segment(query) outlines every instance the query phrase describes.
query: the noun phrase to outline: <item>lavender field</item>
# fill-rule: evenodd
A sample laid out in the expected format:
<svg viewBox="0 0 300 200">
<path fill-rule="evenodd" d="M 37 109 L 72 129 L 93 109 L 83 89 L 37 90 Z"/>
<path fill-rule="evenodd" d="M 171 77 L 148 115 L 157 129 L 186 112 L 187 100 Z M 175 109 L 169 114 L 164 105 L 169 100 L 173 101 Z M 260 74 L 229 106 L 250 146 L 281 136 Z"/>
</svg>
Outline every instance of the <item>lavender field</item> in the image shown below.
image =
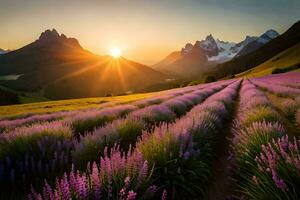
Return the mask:
<svg viewBox="0 0 300 200">
<path fill-rule="evenodd" d="M 169 90 L 145 99 L 123 104 L 110 105 L 94 108 L 38 114 L 24 115 L 12 118 L 4 117 L 0 118 L 0 199 L 60 200 L 79 199 L 102 199 L 123 200 L 146 199 L 268 199 L 296 200 L 300 198 L 300 72 L 295 72 L 248 79 L 233 79 Z"/>
</svg>

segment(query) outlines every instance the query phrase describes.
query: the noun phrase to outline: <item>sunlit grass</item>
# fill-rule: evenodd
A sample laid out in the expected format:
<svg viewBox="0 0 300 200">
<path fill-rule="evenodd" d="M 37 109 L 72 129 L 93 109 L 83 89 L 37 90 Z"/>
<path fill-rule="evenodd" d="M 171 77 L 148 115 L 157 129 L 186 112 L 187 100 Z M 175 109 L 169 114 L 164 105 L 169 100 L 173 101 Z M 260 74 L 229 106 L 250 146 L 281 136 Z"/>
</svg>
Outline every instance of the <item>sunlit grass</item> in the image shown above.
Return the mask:
<svg viewBox="0 0 300 200">
<path fill-rule="evenodd" d="M 54 101 L 34 103 L 6 106 L 0 106 L 0 117 L 15 117 L 23 115 L 27 115 L 39 113 L 44 113 L 62 111 L 66 111 L 89 108 L 96 108 L 94 107 L 100 108 L 109 104 L 113 105 L 116 104 L 122 104 L 150 97 L 155 95 L 157 93 L 142 93 L 140 94 L 136 94 L 120 96 L 109 97 L 87 98 L 67 100 Z"/>
</svg>

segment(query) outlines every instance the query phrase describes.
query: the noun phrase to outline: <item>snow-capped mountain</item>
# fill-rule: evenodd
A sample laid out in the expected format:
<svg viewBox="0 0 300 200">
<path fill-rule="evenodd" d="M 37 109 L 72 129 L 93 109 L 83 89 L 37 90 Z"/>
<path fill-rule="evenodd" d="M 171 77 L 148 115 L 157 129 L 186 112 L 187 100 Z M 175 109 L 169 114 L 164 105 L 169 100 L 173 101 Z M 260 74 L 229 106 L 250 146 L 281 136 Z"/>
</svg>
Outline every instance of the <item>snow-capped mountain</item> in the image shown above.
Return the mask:
<svg viewBox="0 0 300 200">
<path fill-rule="evenodd" d="M 218 45 L 212 35 L 211 34 L 207 36 L 206 39 L 199 42 L 200 41 L 196 41 L 196 44 L 195 45 L 201 48 L 202 48 L 208 57 L 215 56 L 217 56 L 218 55 L 219 49 Z"/>
<path fill-rule="evenodd" d="M 280 35 L 275 31 L 276 30 L 271 29 L 267 31 L 254 40 L 250 42 L 246 45 L 245 45 L 243 49 L 241 49 L 235 57 L 239 57 L 240 56 L 245 55 L 256 50 L 260 47 L 267 43 L 278 36 Z"/>
<path fill-rule="evenodd" d="M 229 60 L 236 56 L 240 50 L 241 50 L 248 44 L 253 41 L 257 39 L 256 37 L 252 37 L 248 36 L 242 41 L 238 43 L 222 41 L 218 39 L 214 39 L 214 37 L 210 34 L 204 39 L 206 40 L 197 41 L 193 46 L 191 43 L 187 43 L 184 48 L 183 47 L 181 51 L 182 55 L 186 55 L 190 53 L 194 46 L 202 49 L 205 53 L 207 57 L 208 61 L 219 62 L 221 62 Z"/>
<path fill-rule="evenodd" d="M 232 42 L 228 42 L 222 41 L 218 39 L 215 39 L 211 34 L 206 37 L 205 40 L 197 41 L 193 46 L 191 43 L 187 43 L 183 49 L 182 47 L 181 53 L 182 55 L 186 55 L 190 53 L 193 48 L 194 47 L 198 47 L 202 49 L 205 53 L 207 57 L 208 61 L 218 62 L 222 62 L 227 61 L 235 57 L 237 57 L 244 54 L 240 54 L 241 51 L 249 53 L 251 51 L 256 49 L 260 46 L 266 43 L 275 38 L 279 35 L 276 31 L 271 29 L 262 34 L 260 37 L 252 36 L 246 36 L 246 38 L 242 41 L 238 43 Z M 255 48 L 251 48 L 246 50 L 243 49 L 253 42 L 258 43 L 258 45 L 255 45 Z"/>
<path fill-rule="evenodd" d="M 193 44 L 188 42 L 180 51 L 173 52 L 161 61 L 152 66 L 157 70 L 165 72 L 171 72 L 175 74 L 186 76 L 191 76 L 198 73 L 209 70 L 214 66 L 218 64 L 226 62 L 238 57 L 249 53 L 257 49 L 266 43 L 273 39 L 279 35 L 276 31 L 272 30 L 268 30 L 259 37 L 253 36 L 246 36 L 244 40 L 238 43 L 234 42 L 227 42 L 214 38 L 211 34 L 207 36 L 204 40 L 197 41 Z"/>
<path fill-rule="evenodd" d="M 260 36 L 257 40 L 257 42 L 264 44 L 277 37 L 278 36 L 279 36 L 278 32 L 274 31 L 276 30 L 271 29 L 267 31 Z"/>
<path fill-rule="evenodd" d="M 248 44 L 256 39 L 256 37 L 252 37 L 248 36 L 244 40 L 239 43 L 229 42 L 225 42 L 218 39 L 216 41 L 217 45 L 219 50 L 217 55 L 213 56 L 208 58 L 209 61 L 222 62 L 229 60 L 236 56 L 241 49 L 242 49 Z"/>
</svg>

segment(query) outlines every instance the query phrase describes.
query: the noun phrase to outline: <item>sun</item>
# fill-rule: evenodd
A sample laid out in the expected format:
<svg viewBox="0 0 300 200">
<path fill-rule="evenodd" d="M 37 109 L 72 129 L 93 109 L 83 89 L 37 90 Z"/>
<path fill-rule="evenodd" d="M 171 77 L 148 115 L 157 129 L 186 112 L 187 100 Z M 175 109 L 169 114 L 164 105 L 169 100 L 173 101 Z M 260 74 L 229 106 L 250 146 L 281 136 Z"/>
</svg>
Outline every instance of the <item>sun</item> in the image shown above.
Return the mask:
<svg viewBox="0 0 300 200">
<path fill-rule="evenodd" d="M 112 48 L 110 51 L 110 55 L 114 57 L 115 58 L 119 58 L 121 56 L 122 52 L 120 48 L 116 47 Z"/>
</svg>

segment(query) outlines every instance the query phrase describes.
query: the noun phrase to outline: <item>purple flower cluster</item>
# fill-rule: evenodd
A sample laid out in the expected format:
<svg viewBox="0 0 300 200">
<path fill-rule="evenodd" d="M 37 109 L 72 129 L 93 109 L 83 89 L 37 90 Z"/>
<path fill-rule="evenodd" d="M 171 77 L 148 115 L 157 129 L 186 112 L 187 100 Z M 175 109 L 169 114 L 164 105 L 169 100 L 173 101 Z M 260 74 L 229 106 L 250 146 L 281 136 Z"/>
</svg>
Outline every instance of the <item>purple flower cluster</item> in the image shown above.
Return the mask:
<svg viewBox="0 0 300 200">
<path fill-rule="evenodd" d="M 206 88 L 202 89 L 199 90 L 192 93 L 186 94 L 182 96 L 177 97 L 166 101 L 161 104 L 164 105 L 168 107 L 174 112 L 175 112 L 177 116 L 180 116 L 184 114 L 193 106 L 197 104 L 202 102 L 204 99 L 218 91 L 225 87 L 226 85 L 219 83 L 218 84 L 212 85 Z"/>
<path fill-rule="evenodd" d="M 87 112 L 82 112 L 67 118 L 63 120 L 70 125 L 75 133 L 78 134 L 83 134 L 88 131 L 91 131 L 96 128 L 104 125 L 108 122 L 109 122 L 138 108 L 132 105 L 119 105 L 121 106 L 117 106 L 109 108 L 100 109 L 100 110 L 96 109 L 92 109 Z"/>
<path fill-rule="evenodd" d="M 272 140 L 274 138 L 276 138 L 282 136 L 285 132 L 284 128 L 283 127 L 280 123 L 271 123 L 263 121 L 258 121 L 260 122 L 255 122 L 253 123 L 249 126 L 242 129 L 240 129 L 234 130 L 235 136 L 232 141 L 235 148 L 235 154 L 238 155 L 244 155 L 250 152 L 250 151 L 254 152 L 255 151 L 256 152 L 260 150 L 260 144 L 265 144 Z"/>
<path fill-rule="evenodd" d="M 292 191 L 296 188 L 288 188 L 295 186 L 291 182 L 297 183 L 300 179 L 300 154 L 299 150 L 300 146 L 300 141 L 295 138 L 290 142 L 287 135 L 282 137 L 267 144 L 262 146 L 262 151 L 255 159 L 258 168 L 261 174 L 265 174 L 262 176 L 267 176 L 271 177 L 274 184 L 280 189 L 284 191 Z M 264 187 L 263 183 L 259 180 L 263 177 L 257 177 L 258 183 Z"/>
<path fill-rule="evenodd" d="M 150 184 L 151 168 L 148 164 L 148 162 L 143 159 L 142 155 L 137 152 L 129 153 L 125 156 L 115 146 L 111 151 L 100 158 L 100 165 L 98 165 L 94 162 L 91 166 L 88 165 L 86 173 L 81 173 L 72 169 L 71 173 L 66 173 L 61 179 L 57 179 L 54 187 L 50 187 L 46 182 L 41 193 L 37 193 L 33 188 L 32 191 L 28 196 L 28 198 L 33 200 L 50 199 L 116 199 L 133 200 L 144 194 L 148 194 L 148 198 L 154 196 L 156 192 L 156 187 Z"/>
<path fill-rule="evenodd" d="M 149 98 L 144 99 L 131 103 L 134 105 L 140 108 L 146 107 L 146 106 L 150 105 L 159 104 L 168 99 L 174 98 L 174 97 L 178 95 L 176 94 L 163 94 Z"/>
<path fill-rule="evenodd" d="M 59 121 L 55 121 L 53 122 L 49 122 L 41 124 L 35 124 L 30 126 L 22 127 L 13 130 L 8 132 L 4 132 L 4 133 L 0 135 L 0 142 L 4 145 L 8 145 L 20 139 L 28 140 L 28 138 L 32 138 L 34 139 L 38 137 L 48 136 L 71 138 L 72 134 L 72 133 L 68 125 L 68 124 Z"/>
<path fill-rule="evenodd" d="M 156 123 L 165 122 L 169 122 L 173 121 L 176 117 L 176 116 L 167 106 L 163 105 L 151 105 L 153 106 L 149 106 L 142 109 L 137 110 L 133 112 L 128 115 L 128 118 L 137 119 L 139 119 L 151 125 L 153 125 Z"/>
<path fill-rule="evenodd" d="M 96 129 L 92 132 L 85 135 L 80 138 L 80 141 L 75 143 L 75 147 L 72 156 L 73 162 L 75 163 L 76 167 L 85 168 L 87 163 L 91 161 L 96 161 L 100 156 L 104 154 L 104 148 L 112 148 L 116 143 L 120 143 L 123 150 L 128 150 L 130 146 L 135 144 L 136 139 L 142 134 L 142 130 L 145 128 L 145 124 L 141 120 L 135 119 L 131 119 L 127 118 L 123 119 L 116 120 L 109 124 L 101 128 Z M 130 141 L 130 144 L 126 143 Z"/>
<path fill-rule="evenodd" d="M 16 187 L 20 186 L 23 187 L 31 183 L 30 181 L 38 182 L 40 179 L 56 175 L 58 171 L 63 171 L 67 169 L 68 165 L 71 161 L 71 152 L 73 148 L 72 133 L 68 125 L 57 121 L 55 122 L 50 122 L 42 124 L 36 124 L 26 127 L 17 128 L 10 132 L 6 132 L 0 135 L 0 183 L 2 184 L 11 183 L 4 186 L 6 187 L 12 186 Z"/>
</svg>

